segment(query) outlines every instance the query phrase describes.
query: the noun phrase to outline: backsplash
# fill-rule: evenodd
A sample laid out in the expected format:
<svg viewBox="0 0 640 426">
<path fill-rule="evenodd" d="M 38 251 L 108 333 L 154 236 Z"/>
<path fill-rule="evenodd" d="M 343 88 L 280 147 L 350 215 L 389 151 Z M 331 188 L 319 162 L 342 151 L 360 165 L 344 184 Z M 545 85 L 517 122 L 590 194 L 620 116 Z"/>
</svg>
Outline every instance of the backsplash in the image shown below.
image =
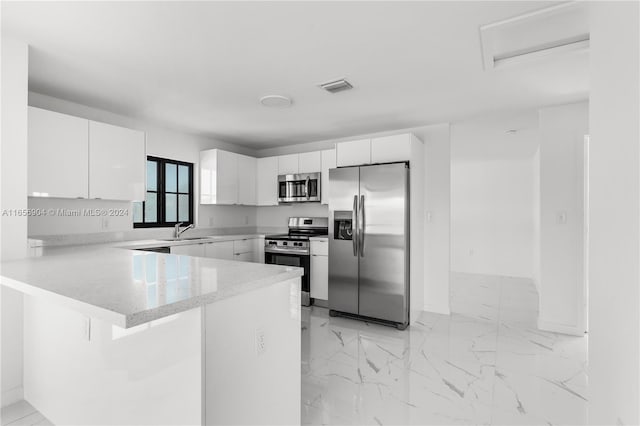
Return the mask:
<svg viewBox="0 0 640 426">
<path fill-rule="evenodd" d="M 256 218 L 256 225 L 258 228 L 267 227 L 286 227 L 288 222 L 288 217 L 328 217 L 328 206 L 317 203 L 300 203 L 296 204 L 284 205 L 265 207 L 257 207 Z"/>
</svg>

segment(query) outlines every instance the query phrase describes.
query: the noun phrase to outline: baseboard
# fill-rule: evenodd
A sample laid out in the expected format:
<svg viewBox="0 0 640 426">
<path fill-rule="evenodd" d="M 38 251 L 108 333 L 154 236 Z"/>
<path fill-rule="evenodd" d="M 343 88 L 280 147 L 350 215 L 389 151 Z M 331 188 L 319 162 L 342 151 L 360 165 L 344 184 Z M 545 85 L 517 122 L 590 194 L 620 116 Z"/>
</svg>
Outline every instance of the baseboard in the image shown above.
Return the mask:
<svg viewBox="0 0 640 426">
<path fill-rule="evenodd" d="M 325 308 L 328 308 L 329 306 L 328 301 L 323 299 L 314 298 L 313 301 L 313 306 L 317 306 Z"/>
<path fill-rule="evenodd" d="M 450 307 L 448 306 L 444 307 L 436 305 L 430 305 L 426 304 L 424 307 L 424 311 L 427 312 L 440 314 L 445 315 L 450 315 Z"/>
<path fill-rule="evenodd" d="M 585 331 L 576 326 L 571 326 L 563 324 L 559 324 L 554 322 L 547 321 L 539 318 L 537 322 L 540 330 L 570 335 L 581 337 L 585 337 Z"/>
<path fill-rule="evenodd" d="M 22 386 L 5 391 L 3 391 L 1 395 L 1 407 L 5 407 L 20 401 L 24 399 L 24 391 Z"/>
</svg>

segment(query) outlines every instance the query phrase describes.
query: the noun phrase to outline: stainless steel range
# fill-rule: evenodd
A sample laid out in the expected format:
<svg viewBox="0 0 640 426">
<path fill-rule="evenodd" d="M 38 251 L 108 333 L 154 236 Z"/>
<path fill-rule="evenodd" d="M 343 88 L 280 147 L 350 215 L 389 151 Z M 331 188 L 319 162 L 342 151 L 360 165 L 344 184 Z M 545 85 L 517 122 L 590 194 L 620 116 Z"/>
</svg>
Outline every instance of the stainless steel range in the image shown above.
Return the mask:
<svg viewBox="0 0 640 426">
<path fill-rule="evenodd" d="M 265 263 L 300 267 L 304 268 L 304 274 L 302 278 L 302 293 L 301 297 L 303 306 L 310 306 L 311 302 L 310 293 L 310 246 L 309 237 L 323 235 L 327 235 L 328 231 L 328 218 L 316 217 L 312 218 L 294 217 L 290 217 L 288 223 L 289 232 L 287 234 L 269 235 L 265 236 Z"/>
</svg>

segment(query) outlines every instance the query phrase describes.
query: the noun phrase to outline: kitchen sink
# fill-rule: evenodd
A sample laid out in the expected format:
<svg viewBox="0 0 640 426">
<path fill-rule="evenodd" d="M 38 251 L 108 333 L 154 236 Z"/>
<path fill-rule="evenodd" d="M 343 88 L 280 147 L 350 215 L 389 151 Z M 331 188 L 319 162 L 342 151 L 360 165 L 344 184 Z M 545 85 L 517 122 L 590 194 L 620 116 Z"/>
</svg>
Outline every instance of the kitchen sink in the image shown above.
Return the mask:
<svg viewBox="0 0 640 426">
<path fill-rule="evenodd" d="M 210 238 L 208 237 L 172 237 L 174 238 L 170 238 L 158 239 L 161 241 L 182 241 L 201 240 L 206 240 Z"/>
</svg>

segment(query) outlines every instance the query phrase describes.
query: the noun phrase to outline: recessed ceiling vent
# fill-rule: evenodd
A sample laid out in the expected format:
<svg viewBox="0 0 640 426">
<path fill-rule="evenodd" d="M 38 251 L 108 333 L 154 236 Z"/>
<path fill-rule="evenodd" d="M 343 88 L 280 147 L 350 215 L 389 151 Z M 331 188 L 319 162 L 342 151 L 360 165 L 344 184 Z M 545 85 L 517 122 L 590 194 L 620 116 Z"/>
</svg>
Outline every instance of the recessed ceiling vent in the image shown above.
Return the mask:
<svg viewBox="0 0 640 426">
<path fill-rule="evenodd" d="M 348 81 L 343 78 L 342 79 L 334 80 L 319 84 L 319 88 L 320 87 L 330 93 L 335 93 L 352 89 L 353 87 Z"/>
<path fill-rule="evenodd" d="M 590 41 L 588 11 L 587 5 L 583 2 L 574 1 L 564 3 L 485 25 L 480 27 L 480 35 L 484 69 L 488 71 L 509 64 L 516 64 L 526 60 L 539 60 L 543 58 L 551 58 L 574 51 L 588 51 Z"/>
</svg>

